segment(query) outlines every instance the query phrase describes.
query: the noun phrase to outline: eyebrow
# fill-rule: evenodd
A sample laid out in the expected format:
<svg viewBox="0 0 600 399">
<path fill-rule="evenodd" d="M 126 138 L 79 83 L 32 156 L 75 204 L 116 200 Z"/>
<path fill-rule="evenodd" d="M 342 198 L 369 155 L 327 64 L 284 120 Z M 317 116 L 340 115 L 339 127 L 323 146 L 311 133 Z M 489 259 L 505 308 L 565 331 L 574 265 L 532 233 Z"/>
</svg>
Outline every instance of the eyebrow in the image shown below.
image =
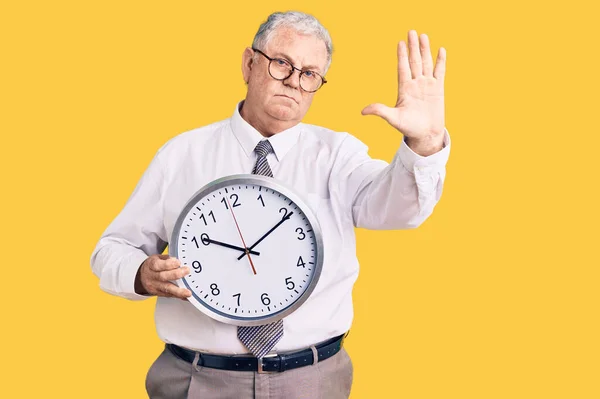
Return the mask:
<svg viewBox="0 0 600 399">
<path fill-rule="evenodd" d="M 284 53 L 280 52 L 276 52 L 274 56 L 275 57 L 279 56 L 284 58 L 288 60 L 293 66 L 294 62 L 292 62 L 292 57 L 291 57 Z M 312 65 L 305 65 L 307 66 L 303 66 L 302 70 L 315 70 L 319 72 L 321 75 L 321 71 L 318 66 Z"/>
</svg>

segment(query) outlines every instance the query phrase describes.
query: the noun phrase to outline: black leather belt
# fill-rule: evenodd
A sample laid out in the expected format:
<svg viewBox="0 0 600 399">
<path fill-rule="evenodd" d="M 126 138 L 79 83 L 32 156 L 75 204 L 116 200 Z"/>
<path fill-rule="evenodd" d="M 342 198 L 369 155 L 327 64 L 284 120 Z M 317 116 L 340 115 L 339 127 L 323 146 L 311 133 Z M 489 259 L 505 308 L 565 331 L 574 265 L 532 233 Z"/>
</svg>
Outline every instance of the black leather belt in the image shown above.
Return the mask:
<svg viewBox="0 0 600 399">
<path fill-rule="evenodd" d="M 262 373 L 282 372 L 288 370 L 314 364 L 313 350 L 310 348 L 290 353 L 284 354 L 268 355 L 261 359 L 263 364 L 259 365 L 259 359 L 248 356 L 230 356 L 216 355 L 192 351 L 173 344 L 166 344 L 166 348 L 176 356 L 183 360 L 193 364 L 197 354 L 199 355 L 197 366 L 226 370 L 241 371 L 256 371 Z M 322 361 L 333 356 L 340 351 L 344 339 L 347 334 L 327 340 L 315 346 L 318 356 L 318 361 Z"/>
</svg>

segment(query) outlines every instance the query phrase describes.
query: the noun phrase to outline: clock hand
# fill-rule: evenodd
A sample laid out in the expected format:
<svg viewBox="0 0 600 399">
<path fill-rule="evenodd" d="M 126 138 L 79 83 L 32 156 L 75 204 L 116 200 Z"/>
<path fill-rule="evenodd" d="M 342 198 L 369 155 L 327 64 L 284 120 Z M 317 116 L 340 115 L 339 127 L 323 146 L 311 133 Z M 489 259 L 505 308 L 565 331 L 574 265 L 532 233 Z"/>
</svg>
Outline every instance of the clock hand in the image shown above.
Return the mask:
<svg viewBox="0 0 600 399">
<path fill-rule="evenodd" d="M 227 200 L 228 207 L 230 210 L 235 223 L 239 234 L 243 245 L 245 249 L 245 251 L 244 255 L 248 254 L 248 258 L 253 271 L 254 275 L 256 275 L 256 271 L 253 263 L 249 253 L 250 249 L 248 249 L 243 238 L 241 231 L 238 224 L 234 213 L 228 198 L 225 196 L 226 202 Z M 238 260 L 240 259 L 239 257 Z"/>
<path fill-rule="evenodd" d="M 294 212 L 291 212 L 288 214 L 280 221 L 266 233 L 257 241 L 250 247 L 249 246 L 248 251 L 252 250 L 255 247 L 270 234 L 284 222 L 287 220 L 289 220 L 293 213 Z M 246 252 L 238 257 L 237 259 L 240 260 L 248 253 Z"/>
<path fill-rule="evenodd" d="M 229 244 L 214 240 L 210 239 L 210 238 L 206 233 L 202 233 L 201 240 L 204 245 L 208 245 L 210 243 L 222 246 L 228 248 L 238 250 L 245 253 L 246 249 L 244 248 L 240 247 Z M 250 253 L 256 255 L 260 255 L 260 252 L 253 251 L 249 250 Z"/>
</svg>

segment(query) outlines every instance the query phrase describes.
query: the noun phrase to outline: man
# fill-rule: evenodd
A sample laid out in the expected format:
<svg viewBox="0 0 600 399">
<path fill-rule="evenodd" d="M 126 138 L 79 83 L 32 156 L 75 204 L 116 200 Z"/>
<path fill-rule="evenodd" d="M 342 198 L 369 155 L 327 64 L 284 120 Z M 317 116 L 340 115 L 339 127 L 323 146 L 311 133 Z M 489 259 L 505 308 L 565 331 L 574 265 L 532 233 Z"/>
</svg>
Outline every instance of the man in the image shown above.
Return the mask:
<svg viewBox="0 0 600 399">
<path fill-rule="evenodd" d="M 273 14 L 259 28 L 251 48 L 246 48 L 242 57 L 242 73 L 248 88 L 245 100 L 237 104 L 232 118 L 176 136 L 159 150 L 122 211 L 106 230 L 92 254 L 92 267 L 104 291 L 135 300 L 158 295 L 155 317 L 159 336 L 168 345 L 148 372 L 146 387 L 151 398 L 334 398 L 348 398 L 352 382 L 352 364 L 342 345 L 342 339 L 352 323 L 352 288 L 358 274 L 353 227 L 392 229 L 416 228 L 429 216 L 441 195 L 450 142 L 444 123 L 443 83 L 445 70 L 445 50 L 441 48 L 434 67 L 427 36 L 410 31 L 407 44 L 401 40 L 398 46 L 399 93 L 395 108 L 373 103 L 361 111 L 365 115 L 379 115 L 405 136 L 392 163 L 370 159 L 365 145 L 351 135 L 301 123 L 318 89 L 326 83 L 325 76 L 331 60 L 332 46 L 328 32 L 310 15 L 291 12 Z M 266 161 L 274 178 L 286 183 L 303 195 L 317 215 L 323 234 L 325 256 L 321 278 L 310 298 L 297 310 L 283 320 L 282 337 L 269 351 L 277 356 L 254 359 L 239 335 L 237 327 L 216 321 L 198 311 L 186 300 L 192 293 L 172 283 L 190 272 L 176 259 L 162 255 L 182 206 L 199 188 L 220 177 L 249 172 Z M 292 358 L 302 360 L 306 365 L 299 367 L 287 365 Z M 264 366 L 277 364 L 277 372 L 265 374 Z"/>
</svg>

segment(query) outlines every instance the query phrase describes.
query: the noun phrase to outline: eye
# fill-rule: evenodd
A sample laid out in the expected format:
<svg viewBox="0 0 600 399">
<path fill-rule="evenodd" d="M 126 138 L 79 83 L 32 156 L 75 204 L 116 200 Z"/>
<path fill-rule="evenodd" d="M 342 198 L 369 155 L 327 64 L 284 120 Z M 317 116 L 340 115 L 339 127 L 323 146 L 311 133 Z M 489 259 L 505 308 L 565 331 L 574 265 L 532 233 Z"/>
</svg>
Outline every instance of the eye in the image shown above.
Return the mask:
<svg viewBox="0 0 600 399">
<path fill-rule="evenodd" d="M 279 66 L 283 66 L 287 65 L 287 62 L 281 59 L 275 59 L 275 61 Z"/>
<path fill-rule="evenodd" d="M 303 70 L 303 74 L 308 78 L 312 78 L 311 79 L 316 77 L 317 76 L 315 72 L 308 70 L 304 71 Z"/>
</svg>

